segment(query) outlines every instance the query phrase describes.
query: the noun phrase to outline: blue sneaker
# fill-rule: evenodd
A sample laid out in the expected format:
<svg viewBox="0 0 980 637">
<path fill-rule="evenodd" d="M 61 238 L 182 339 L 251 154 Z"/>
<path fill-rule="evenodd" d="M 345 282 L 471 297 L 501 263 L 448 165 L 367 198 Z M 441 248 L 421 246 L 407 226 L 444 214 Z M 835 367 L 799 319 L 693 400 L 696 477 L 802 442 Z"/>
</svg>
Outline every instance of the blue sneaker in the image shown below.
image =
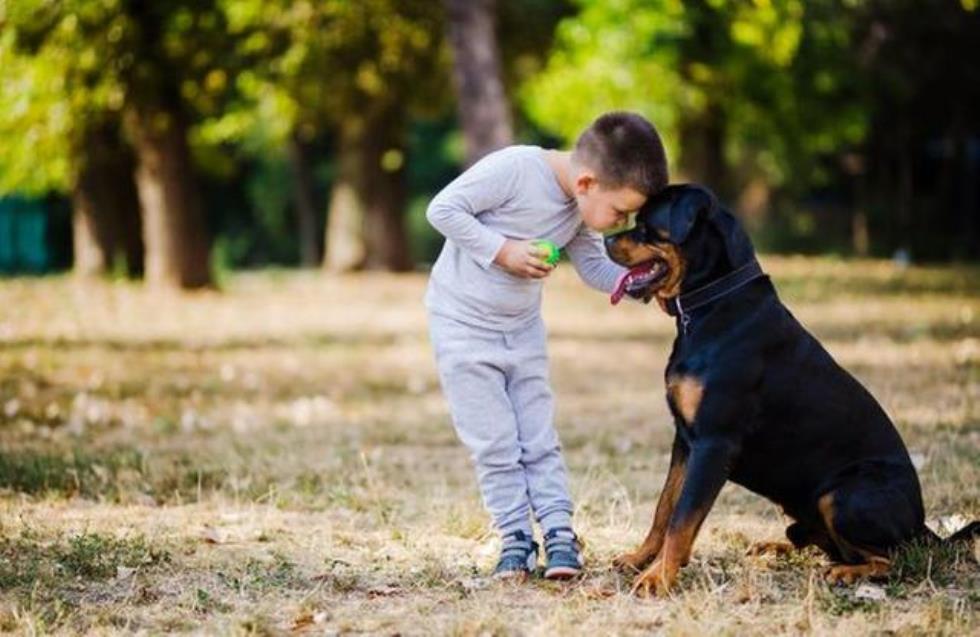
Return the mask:
<svg viewBox="0 0 980 637">
<path fill-rule="evenodd" d="M 494 579 L 504 580 L 525 581 L 537 567 L 538 555 L 538 544 L 534 542 L 522 531 L 518 530 L 504 537 L 504 543 L 499 560 L 493 572 Z"/>
<path fill-rule="evenodd" d="M 546 557 L 545 578 L 555 580 L 569 579 L 578 576 L 582 571 L 584 563 L 581 553 L 581 545 L 576 535 L 572 529 L 567 527 L 558 527 L 550 530 L 544 535 L 544 546 Z"/>
</svg>

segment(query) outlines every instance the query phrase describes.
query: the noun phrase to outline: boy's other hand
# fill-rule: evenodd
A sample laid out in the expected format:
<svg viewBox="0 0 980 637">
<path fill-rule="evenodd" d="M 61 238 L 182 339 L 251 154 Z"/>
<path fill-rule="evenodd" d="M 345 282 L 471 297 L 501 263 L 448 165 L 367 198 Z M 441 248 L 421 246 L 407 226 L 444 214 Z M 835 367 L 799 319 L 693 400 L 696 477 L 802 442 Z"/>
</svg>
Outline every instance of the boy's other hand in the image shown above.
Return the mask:
<svg viewBox="0 0 980 637">
<path fill-rule="evenodd" d="M 534 246 L 532 240 L 519 240 L 507 239 L 494 259 L 494 263 L 512 275 L 524 278 L 543 278 L 549 275 L 555 266 L 549 265 L 541 258 L 547 256 L 545 252 Z"/>
</svg>

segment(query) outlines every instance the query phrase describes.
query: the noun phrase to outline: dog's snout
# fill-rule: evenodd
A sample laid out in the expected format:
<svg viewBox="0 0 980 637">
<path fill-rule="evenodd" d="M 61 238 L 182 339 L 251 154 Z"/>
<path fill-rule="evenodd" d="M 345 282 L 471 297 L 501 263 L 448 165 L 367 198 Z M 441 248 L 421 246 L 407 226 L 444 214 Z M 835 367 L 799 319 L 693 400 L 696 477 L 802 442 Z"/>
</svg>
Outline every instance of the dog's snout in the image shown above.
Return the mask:
<svg viewBox="0 0 980 637">
<path fill-rule="evenodd" d="M 637 227 L 632 229 L 623 231 L 608 235 L 604 238 L 604 242 L 607 253 L 614 262 L 625 267 L 630 267 L 635 266 L 633 253 L 636 247 L 642 243 L 642 237 L 639 235 Z"/>
</svg>

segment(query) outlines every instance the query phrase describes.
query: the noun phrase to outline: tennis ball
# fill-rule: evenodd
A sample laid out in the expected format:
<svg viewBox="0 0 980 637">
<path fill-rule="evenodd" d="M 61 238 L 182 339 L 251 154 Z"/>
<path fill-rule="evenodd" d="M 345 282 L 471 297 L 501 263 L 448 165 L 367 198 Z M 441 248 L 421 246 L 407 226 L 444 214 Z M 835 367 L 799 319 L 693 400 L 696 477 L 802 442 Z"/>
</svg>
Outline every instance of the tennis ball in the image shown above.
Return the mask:
<svg viewBox="0 0 980 637">
<path fill-rule="evenodd" d="M 560 259 L 560 249 L 556 244 L 548 240 L 535 240 L 532 245 L 542 252 L 546 253 L 543 259 L 548 265 L 556 265 Z"/>
</svg>

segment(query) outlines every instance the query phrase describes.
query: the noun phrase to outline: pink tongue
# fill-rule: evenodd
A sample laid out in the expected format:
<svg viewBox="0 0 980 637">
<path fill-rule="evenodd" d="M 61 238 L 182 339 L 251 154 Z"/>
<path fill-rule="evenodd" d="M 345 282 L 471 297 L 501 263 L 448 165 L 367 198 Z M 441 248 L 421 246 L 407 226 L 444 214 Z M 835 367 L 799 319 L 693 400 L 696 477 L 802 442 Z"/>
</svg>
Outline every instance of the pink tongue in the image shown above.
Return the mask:
<svg viewBox="0 0 980 637">
<path fill-rule="evenodd" d="M 627 287 L 634 277 L 642 275 L 649 271 L 649 266 L 638 266 L 621 275 L 618 281 L 615 290 L 611 293 L 610 302 L 613 305 L 617 305 L 622 299 L 626 292 Z"/>
</svg>

